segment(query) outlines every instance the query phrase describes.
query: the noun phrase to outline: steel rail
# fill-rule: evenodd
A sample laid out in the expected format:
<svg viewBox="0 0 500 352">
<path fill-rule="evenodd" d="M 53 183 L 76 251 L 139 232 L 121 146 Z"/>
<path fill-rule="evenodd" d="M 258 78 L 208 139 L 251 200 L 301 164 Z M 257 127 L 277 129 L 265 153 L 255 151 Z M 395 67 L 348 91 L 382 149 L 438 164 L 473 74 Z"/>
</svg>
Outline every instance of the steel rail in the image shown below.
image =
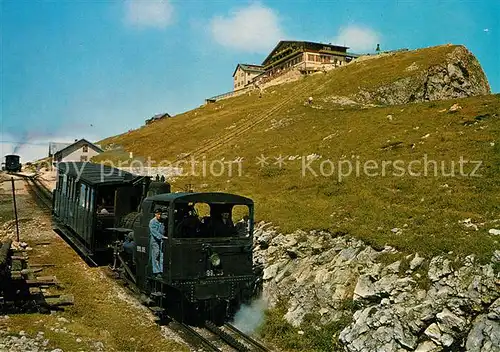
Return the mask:
<svg viewBox="0 0 500 352">
<path fill-rule="evenodd" d="M 270 351 L 270 349 L 269 349 L 263 345 L 258 341 L 249 336 L 231 324 L 228 323 L 223 326 L 225 327 L 242 338 L 248 343 L 257 348 L 258 350 L 263 351 Z"/>
<path fill-rule="evenodd" d="M 190 326 L 184 323 L 178 323 L 186 332 L 200 341 L 205 345 L 212 351 L 222 351 L 217 346 L 199 333 Z"/>
<path fill-rule="evenodd" d="M 248 352 L 251 350 L 241 342 L 239 341 L 233 336 L 224 331 L 219 327 L 214 324 L 214 323 L 209 321 L 205 321 L 204 327 L 213 333 L 217 335 L 224 341 L 229 345 L 234 348 L 238 351 L 243 352 Z"/>
</svg>

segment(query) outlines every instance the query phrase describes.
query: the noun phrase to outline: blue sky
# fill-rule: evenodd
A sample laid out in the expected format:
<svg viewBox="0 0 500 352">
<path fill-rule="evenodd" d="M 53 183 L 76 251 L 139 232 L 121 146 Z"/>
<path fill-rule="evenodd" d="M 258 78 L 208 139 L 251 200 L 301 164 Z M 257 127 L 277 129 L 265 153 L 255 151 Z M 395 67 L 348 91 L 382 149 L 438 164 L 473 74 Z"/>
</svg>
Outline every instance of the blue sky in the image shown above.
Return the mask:
<svg viewBox="0 0 500 352">
<path fill-rule="evenodd" d="M 500 1 L 316 1 L 204 1 L 198 0 L 172 1 L 150 0 L 108 1 L 32 1 L 4 0 L 0 2 L 1 62 L 1 155 L 16 151 L 26 160 L 45 156 L 49 140 L 70 141 L 76 138 L 98 139 L 139 127 L 145 119 L 159 112 L 179 113 L 201 105 L 206 97 L 232 90 L 232 73 L 237 62 L 260 63 L 280 39 L 296 39 L 344 44 L 359 52 L 372 51 L 378 42 L 383 50 L 424 47 L 449 43 L 466 45 L 477 57 L 485 70 L 493 92 L 500 92 Z"/>
</svg>

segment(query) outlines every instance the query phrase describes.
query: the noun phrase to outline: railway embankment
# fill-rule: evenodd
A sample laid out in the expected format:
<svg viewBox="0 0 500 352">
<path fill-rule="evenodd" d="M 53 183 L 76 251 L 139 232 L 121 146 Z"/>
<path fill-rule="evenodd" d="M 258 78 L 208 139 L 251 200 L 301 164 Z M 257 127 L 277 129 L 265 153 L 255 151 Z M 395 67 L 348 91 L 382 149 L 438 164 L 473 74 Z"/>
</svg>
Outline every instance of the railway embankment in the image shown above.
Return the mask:
<svg viewBox="0 0 500 352">
<path fill-rule="evenodd" d="M 500 343 L 500 250 L 494 251 L 490 259 L 480 262 L 474 255 L 458 256 L 452 252 L 442 255 L 429 257 L 418 253 L 404 254 L 389 246 L 382 248 L 373 248 L 362 241 L 344 235 L 321 231 L 297 231 L 285 234 L 263 222 L 256 227 L 255 246 L 256 261 L 264 266 L 264 295 L 271 308 L 267 313 L 266 324 L 260 329 L 265 338 L 289 350 L 401 351 L 453 351 L 490 352 L 497 351 Z M 500 228 L 500 220 L 490 226 Z"/>
</svg>

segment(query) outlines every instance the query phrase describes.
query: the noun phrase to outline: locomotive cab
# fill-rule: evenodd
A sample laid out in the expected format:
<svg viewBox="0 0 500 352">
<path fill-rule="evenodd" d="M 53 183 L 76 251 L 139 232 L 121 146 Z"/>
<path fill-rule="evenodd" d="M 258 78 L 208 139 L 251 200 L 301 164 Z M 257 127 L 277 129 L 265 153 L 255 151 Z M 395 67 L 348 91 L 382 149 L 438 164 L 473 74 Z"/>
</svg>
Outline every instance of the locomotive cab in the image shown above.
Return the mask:
<svg viewBox="0 0 500 352">
<path fill-rule="evenodd" d="M 136 274 L 135 278 L 138 286 L 148 293 L 160 289 L 166 292 L 167 300 L 175 293 L 178 300 L 195 308 L 198 312 L 203 311 L 210 315 L 211 320 L 223 320 L 232 315 L 239 305 L 252 297 L 255 281 L 252 256 L 254 204 L 251 199 L 232 194 L 218 193 L 170 193 L 146 198 L 143 202 L 140 218 L 133 230 L 136 245 L 135 262 Z M 159 208 L 163 210 L 161 220 L 166 227 L 162 245 L 163 257 L 163 272 L 160 278 L 152 278 L 152 262 L 150 244 L 149 222 L 154 216 L 154 211 Z"/>
</svg>

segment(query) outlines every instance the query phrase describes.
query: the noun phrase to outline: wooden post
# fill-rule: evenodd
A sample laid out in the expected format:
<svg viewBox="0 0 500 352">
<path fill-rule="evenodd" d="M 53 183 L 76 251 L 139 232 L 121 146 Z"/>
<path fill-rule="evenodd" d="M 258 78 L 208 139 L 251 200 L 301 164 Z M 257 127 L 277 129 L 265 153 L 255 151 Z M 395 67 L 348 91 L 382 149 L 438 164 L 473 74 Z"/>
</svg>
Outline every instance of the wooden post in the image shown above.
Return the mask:
<svg viewBox="0 0 500 352">
<path fill-rule="evenodd" d="M 9 264 L 8 261 L 9 253 L 11 246 L 12 241 L 11 239 L 7 239 L 5 243 L 0 243 L 0 272 L 2 272 L 5 267 L 5 266 Z"/>
<path fill-rule="evenodd" d="M 17 238 L 17 242 L 20 242 L 19 231 L 18 216 L 17 212 L 17 208 L 15 192 L 15 184 L 14 179 L 15 178 L 11 177 L 12 188 L 13 202 L 14 211 L 16 228 Z"/>
</svg>

